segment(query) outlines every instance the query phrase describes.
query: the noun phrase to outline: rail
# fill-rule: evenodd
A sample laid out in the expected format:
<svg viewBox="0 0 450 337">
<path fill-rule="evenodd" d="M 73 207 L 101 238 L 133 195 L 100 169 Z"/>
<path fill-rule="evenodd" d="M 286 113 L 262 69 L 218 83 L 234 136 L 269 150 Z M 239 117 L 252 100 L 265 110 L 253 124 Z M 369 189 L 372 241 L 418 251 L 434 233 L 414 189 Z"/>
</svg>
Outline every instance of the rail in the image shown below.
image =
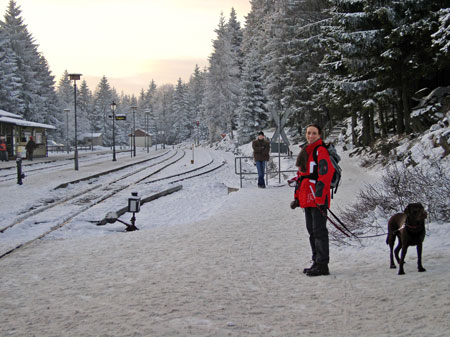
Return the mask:
<svg viewBox="0 0 450 337">
<path fill-rule="evenodd" d="M 255 172 L 244 172 L 242 168 L 242 159 L 248 159 L 253 160 L 253 157 L 247 156 L 243 156 L 239 157 L 235 157 L 235 174 L 239 175 L 240 177 L 240 188 L 242 188 L 242 186 L 243 176 L 248 175 L 256 175 L 259 173 Z M 269 174 L 274 173 L 278 173 L 278 179 L 280 184 L 281 182 L 281 173 L 295 173 L 298 171 L 296 170 L 281 170 L 281 158 L 292 158 L 292 156 L 286 155 L 282 156 L 270 156 L 270 158 L 277 158 L 278 160 L 278 169 L 274 171 L 269 171 L 267 168 L 267 163 L 266 166 L 266 183 L 270 182 L 269 181 Z M 239 167 L 239 172 L 238 170 Z"/>
</svg>

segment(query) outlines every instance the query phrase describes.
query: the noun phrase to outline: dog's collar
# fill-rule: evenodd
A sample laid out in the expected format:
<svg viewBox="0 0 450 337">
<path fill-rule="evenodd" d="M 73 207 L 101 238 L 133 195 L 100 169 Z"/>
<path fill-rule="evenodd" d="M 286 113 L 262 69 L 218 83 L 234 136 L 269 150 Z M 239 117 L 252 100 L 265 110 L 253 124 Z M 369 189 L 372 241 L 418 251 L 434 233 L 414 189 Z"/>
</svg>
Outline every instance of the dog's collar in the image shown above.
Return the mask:
<svg viewBox="0 0 450 337">
<path fill-rule="evenodd" d="M 414 226 L 410 225 L 408 222 L 408 218 L 406 218 L 404 225 L 401 227 L 404 228 L 406 227 L 408 230 L 408 228 L 413 229 L 417 229 L 422 227 L 424 227 L 420 225 Z"/>
</svg>

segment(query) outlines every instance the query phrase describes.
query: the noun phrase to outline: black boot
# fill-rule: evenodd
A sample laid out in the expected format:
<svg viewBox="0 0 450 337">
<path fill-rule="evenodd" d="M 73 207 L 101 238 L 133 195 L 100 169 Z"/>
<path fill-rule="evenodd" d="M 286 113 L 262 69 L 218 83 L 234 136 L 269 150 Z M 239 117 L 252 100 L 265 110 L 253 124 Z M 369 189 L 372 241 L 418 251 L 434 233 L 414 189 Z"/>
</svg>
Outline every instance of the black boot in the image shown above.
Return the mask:
<svg viewBox="0 0 450 337">
<path fill-rule="evenodd" d="M 318 276 L 327 275 L 331 274 L 329 272 L 328 265 L 324 264 L 315 264 L 317 265 L 313 268 L 309 269 L 306 273 L 307 276 Z"/>
<path fill-rule="evenodd" d="M 310 266 L 312 267 L 306 268 L 303 269 L 303 273 L 305 274 L 310 270 L 316 267 L 317 266 L 316 262 L 313 261 L 312 265 Z"/>
</svg>

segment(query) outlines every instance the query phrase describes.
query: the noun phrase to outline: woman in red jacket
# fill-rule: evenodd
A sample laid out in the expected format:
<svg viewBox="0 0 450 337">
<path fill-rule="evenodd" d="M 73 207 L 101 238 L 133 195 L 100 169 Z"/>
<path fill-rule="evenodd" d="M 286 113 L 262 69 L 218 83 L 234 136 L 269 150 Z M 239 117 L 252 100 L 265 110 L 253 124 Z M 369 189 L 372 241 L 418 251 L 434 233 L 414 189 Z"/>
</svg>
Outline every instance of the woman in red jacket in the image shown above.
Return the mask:
<svg viewBox="0 0 450 337">
<path fill-rule="evenodd" d="M 329 244 L 328 231 L 326 225 L 326 219 L 327 210 L 330 205 L 330 185 L 334 172 L 334 168 L 330 160 L 330 156 L 321 138 L 322 132 L 321 127 L 315 124 L 311 124 L 306 129 L 306 133 L 307 145 L 304 147 L 299 155 L 300 169 L 300 187 L 297 191 L 295 196 L 299 203 L 300 207 L 304 208 L 306 220 L 306 225 L 309 235 L 309 239 L 312 252 L 312 267 L 304 269 L 304 273 L 309 276 L 329 275 L 328 262 L 329 264 Z"/>
</svg>

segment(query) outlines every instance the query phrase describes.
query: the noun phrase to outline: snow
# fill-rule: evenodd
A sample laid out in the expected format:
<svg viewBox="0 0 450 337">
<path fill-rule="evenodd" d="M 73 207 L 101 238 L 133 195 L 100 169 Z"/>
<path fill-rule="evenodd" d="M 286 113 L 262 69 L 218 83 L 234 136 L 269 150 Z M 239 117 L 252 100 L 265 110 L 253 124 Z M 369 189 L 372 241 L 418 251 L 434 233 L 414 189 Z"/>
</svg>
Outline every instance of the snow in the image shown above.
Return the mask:
<svg viewBox="0 0 450 337">
<path fill-rule="evenodd" d="M 186 148 L 186 155 L 167 175 L 201 166 L 214 159 L 216 164 L 226 159 L 227 165 L 211 174 L 173 184 L 161 183 L 134 186 L 112 199 L 86 212 L 43 239 L 26 246 L 0 260 L 0 336 L 48 335 L 81 336 L 296 336 L 303 335 L 326 336 L 443 336 L 449 331 L 450 299 L 449 224 L 429 223 L 422 260 L 427 273 L 417 273 L 415 249 L 409 248 L 404 277 L 389 268 L 389 253 L 383 237 L 362 240 L 349 246 L 331 246 L 330 277 L 309 278 L 301 272 L 310 262 L 310 250 L 302 211 L 289 209 L 294 190 L 286 185 L 279 186 L 277 177 L 271 177 L 267 189 L 256 189 L 256 176 L 246 176 L 242 190 L 230 193 L 228 187 L 239 188 L 239 178 L 234 172 L 234 144 L 228 139 L 217 149 L 202 147 L 196 148 L 194 165 L 190 163 L 193 154 Z M 80 161 L 80 171 L 75 172 L 72 165 L 37 175 L 28 175 L 21 187 L 13 181 L 0 182 L 1 227 L 10 223 L 29 208 L 46 199 L 61 198 L 96 184 L 107 184 L 106 179 L 75 184 L 65 189 L 52 190 L 61 183 L 164 153 L 140 150 L 136 158 L 131 158 L 128 153 L 118 155 L 118 162 L 112 162 L 109 154 L 84 154 Z M 91 221 L 100 219 L 109 211 L 125 206 L 131 190 L 137 190 L 143 196 L 177 184 L 184 185 L 181 191 L 143 205 L 136 217 L 139 231 L 126 233 L 119 223 L 97 226 Z M 360 189 L 380 178 L 382 171 L 359 167 L 357 157 L 350 158 L 346 152 L 340 152 L 343 180 L 331 208 L 337 210 L 354 202 Z M 38 224 L 28 223 L 16 230 L 11 229 L 0 235 L 0 250 L 8 241 L 19 240 L 27 234 L 37 234 Z M 243 155 L 251 155 L 251 144 L 238 148 Z M 283 168 L 293 168 L 295 158 L 283 161 Z M 46 218 L 62 218 L 68 214 L 53 214 L 49 209 Z M 78 209 L 75 203 L 66 208 L 69 213 Z M 128 221 L 132 214 L 127 213 L 121 219 Z M 250 160 L 245 168 L 255 170 Z M 0 162 L 0 168 L 8 165 Z"/>
</svg>

